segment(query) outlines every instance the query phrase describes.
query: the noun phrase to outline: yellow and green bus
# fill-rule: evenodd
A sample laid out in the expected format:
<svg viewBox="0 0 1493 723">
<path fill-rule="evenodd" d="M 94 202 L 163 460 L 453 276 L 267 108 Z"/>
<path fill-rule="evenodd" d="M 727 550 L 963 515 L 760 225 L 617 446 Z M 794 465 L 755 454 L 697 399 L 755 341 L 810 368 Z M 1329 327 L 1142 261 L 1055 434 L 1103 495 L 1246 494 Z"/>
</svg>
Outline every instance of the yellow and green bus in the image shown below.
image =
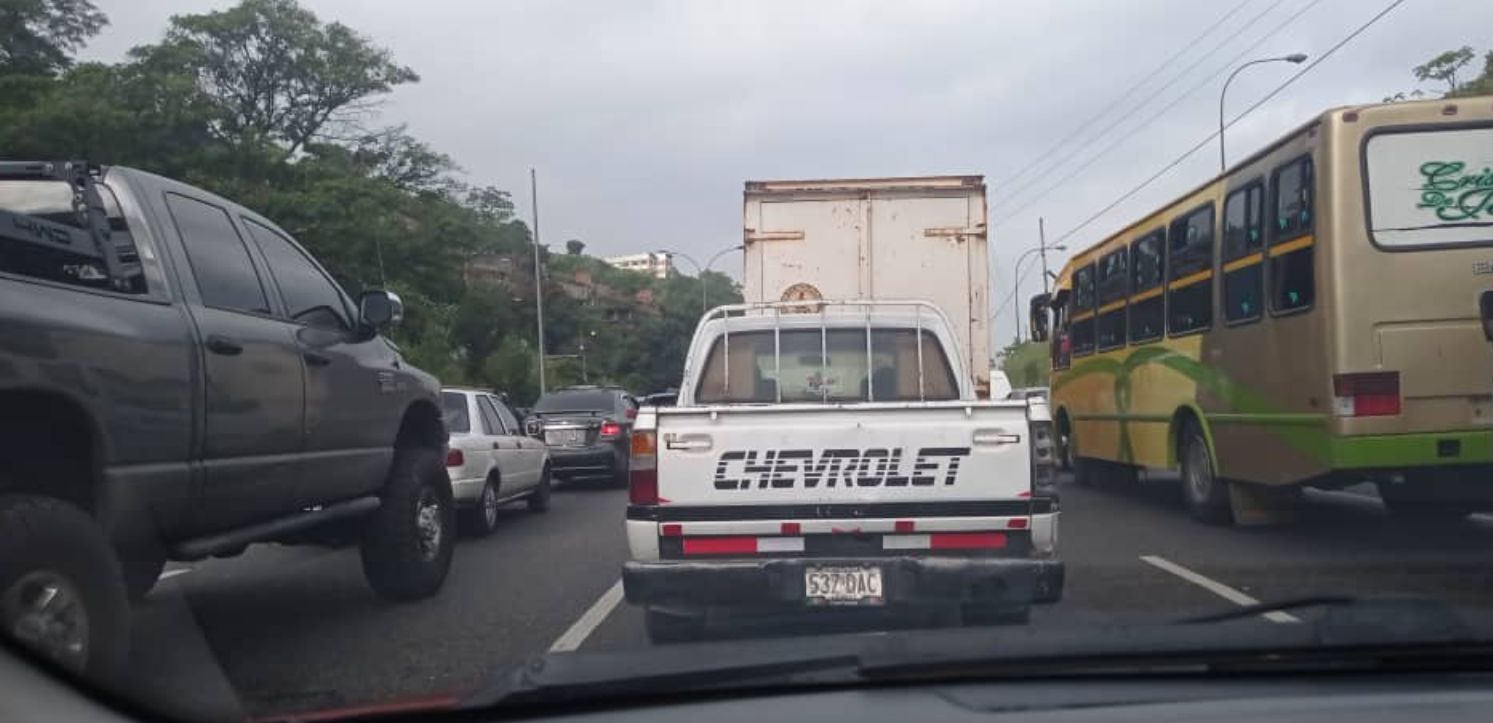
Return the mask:
<svg viewBox="0 0 1493 723">
<path fill-rule="evenodd" d="M 1307 485 L 1330 488 L 1375 481 L 1387 506 L 1399 514 L 1462 516 L 1493 502 L 1493 352 L 1483 334 L 1478 297 L 1493 281 L 1493 97 L 1338 108 L 1322 114 L 1190 192 L 1078 254 L 1064 266 L 1054 293 L 1032 299 L 1033 329 L 1052 344 L 1051 404 L 1065 455 L 1081 484 L 1130 480 L 1140 468 L 1180 468 L 1185 505 L 1197 519 L 1215 523 L 1269 521 Z"/>
</svg>

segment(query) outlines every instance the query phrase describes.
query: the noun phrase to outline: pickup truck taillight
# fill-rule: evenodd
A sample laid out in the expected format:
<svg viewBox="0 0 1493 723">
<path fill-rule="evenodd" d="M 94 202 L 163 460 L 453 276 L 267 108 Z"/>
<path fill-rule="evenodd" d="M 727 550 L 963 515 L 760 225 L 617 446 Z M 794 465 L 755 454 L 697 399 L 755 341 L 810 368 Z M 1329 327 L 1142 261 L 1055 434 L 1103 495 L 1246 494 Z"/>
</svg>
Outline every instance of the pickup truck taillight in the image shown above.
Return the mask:
<svg viewBox="0 0 1493 723">
<path fill-rule="evenodd" d="M 630 443 L 629 490 L 629 503 L 633 505 L 659 505 L 657 466 L 656 434 L 651 431 L 636 431 L 632 434 Z"/>
<path fill-rule="evenodd" d="M 1334 414 L 1339 417 L 1395 416 L 1401 413 L 1400 380 L 1398 371 L 1345 374 L 1333 375 L 1334 399 Z"/>
<path fill-rule="evenodd" d="M 464 455 L 461 449 L 449 449 L 446 455 L 446 461 L 445 463 L 447 467 L 460 467 L 465 464 Z"/>
<path fill-rule="evenodd" d="M 1032 479 L 1032 492 L 1034 496 L 1049 497 L 1056 498 L 1056 471 L 1057 463 L 1053 424 L 1049 421 L 1031 421 L 1032 457 L 1031 469 Z"/>
</svg>

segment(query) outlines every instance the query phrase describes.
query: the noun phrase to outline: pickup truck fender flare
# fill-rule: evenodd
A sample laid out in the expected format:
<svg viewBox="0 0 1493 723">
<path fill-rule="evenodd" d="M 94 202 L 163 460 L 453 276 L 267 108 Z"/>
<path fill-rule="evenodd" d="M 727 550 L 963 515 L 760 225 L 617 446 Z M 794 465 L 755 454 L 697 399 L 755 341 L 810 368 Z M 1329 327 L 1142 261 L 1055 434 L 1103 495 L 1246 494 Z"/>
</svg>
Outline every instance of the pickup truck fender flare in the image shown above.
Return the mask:
<svg viewBox="0 0 1493 723">
<path fill-rule="evenodd" d="M 441 411 L 434 402 L 422 397 L 414 399 L 404 408 L 394 445 L 397 448 L 410 447 L 424 447 L 444 450 L 449 438 Z"/>
<path fill-rule="evenodd" d="M 32 397 L 25 404 L 17 409 L 36 409 L 36 404 L 53 404 L 58 405 L 46 417 L 49 421 L 78 422 L 85 433 L 90 467 L 86 486 L 77 491 L 84 494 L 80 497 L 62 496 L 91 514 L 98 514 L 97 506 L 104 498 L 104 492 L 101 488 L 105 478 L 105 471 L 113 457 L 113 447 L 105 430 L 97 416 L 90 411 L 90 406 L 72 390 L 50 385 L 30 385 L 22 387 L 12 387 L 0 389 L 0 398 L 13 397 Z M 46 489 L 36 489 L 40 493 L 46 493 Z"/>
</svg>

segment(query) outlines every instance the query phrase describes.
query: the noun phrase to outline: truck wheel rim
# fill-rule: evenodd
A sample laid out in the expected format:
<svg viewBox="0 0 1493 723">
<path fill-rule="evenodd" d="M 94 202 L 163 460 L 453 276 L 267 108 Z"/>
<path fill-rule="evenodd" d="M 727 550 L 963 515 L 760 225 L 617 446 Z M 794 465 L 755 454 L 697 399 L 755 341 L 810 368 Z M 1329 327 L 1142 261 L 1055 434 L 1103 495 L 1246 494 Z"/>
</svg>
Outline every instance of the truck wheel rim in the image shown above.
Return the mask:
<svg viewBox="0 0 1493 723">
<path fill-rule="evenodd" d="M 495 491 L 490 482 L 483 489 L 481 502 L 482 506 L 484 521 L 489 528 L 496 526 L 498 511 L 498 502 Z"/>
<path fill-rule="evenodd" d="M 87 610 L 77 589 L 66 577 L 51 571 L 34 571 L 20 578 L 6 590 L 0 602 L 6 627 L 17 641 L 76 672 L 83 672 L 88 656 L 89 624 Z"/>
<path fill-rule="evenodd" d="M 416 508 L 416 523 L 420 556 L 425 562 L 433 561 L 439 554 L 444 534 L 440 502 L 434 490 L 426 488 L 421 491 Z"/>
<path fill-rule="evenodd" d="M 1201 501 L 1208 499 L 1212 488 L 1211 470 L 1206 451 L 1202 444 L 1194 441 L 1188 450 L 1186 475 L 1188 484 L 1195 499 Z"/>
</svg>

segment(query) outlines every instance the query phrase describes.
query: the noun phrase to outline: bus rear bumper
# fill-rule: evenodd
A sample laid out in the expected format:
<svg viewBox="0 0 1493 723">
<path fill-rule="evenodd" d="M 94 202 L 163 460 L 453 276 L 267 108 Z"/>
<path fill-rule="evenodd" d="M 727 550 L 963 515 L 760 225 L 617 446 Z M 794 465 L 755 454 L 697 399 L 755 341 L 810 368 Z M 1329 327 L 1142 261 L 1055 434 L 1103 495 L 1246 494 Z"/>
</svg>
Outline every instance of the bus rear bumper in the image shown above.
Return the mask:
<svg viewBox="0 0 1493 723">
<path fill-rule="evenodd" d="M 1335 470 L 1391 471 L 1416 469 L 1466 466 L 1470 476 L 1476 467 L 1493 467 L 1493 424 L 1487 430 L 1379 435 L 1337 436 L 1330 440 L 1330 467 Z M 1493 486 L 1493 476 L 1483 476 L 1489 484 Z"/>
</svg>

